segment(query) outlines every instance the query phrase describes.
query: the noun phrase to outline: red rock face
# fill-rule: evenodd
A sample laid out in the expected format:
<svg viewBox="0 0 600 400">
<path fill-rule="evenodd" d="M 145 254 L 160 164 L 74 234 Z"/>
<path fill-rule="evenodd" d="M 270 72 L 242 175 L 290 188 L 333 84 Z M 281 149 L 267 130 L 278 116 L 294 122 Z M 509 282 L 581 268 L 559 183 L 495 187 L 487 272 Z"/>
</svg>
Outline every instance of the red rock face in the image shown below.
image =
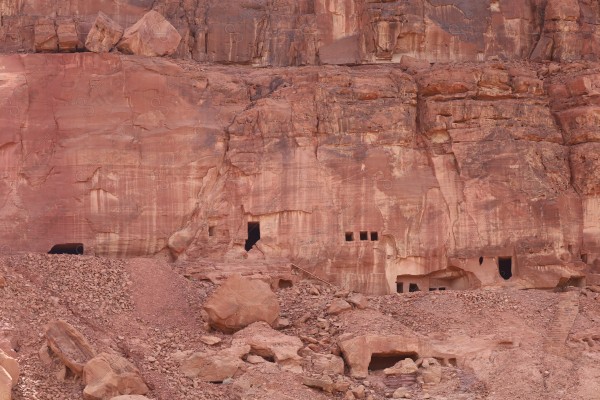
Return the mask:
<svg viewBox="0 0 600 400">
<path fill-rule="evenodd" d="M 57 25 L 66 18 L 77 16 L 79 39 L 83 44 L 100 10 L 125 28 L 130 27 L 152 8 L 166 17 L 177 29 L 183 38 L 176 53 L 176 57 L 201 61 L 277 66 L 325 64 L 349 64 L 399 61 L 404 54 L 433 62 L 482 61 L 491 59 L 510 60 L 597 60 L 600 44 L 598 29 L 598 3 L 587 0 L 499 0 L 482 1 L 460 0 L 408 0 L 386 1 L 346 0 L 193 0 L 180 3 L 167 1 L 131 0 L 116 2 L 69 2 L 61 0 L 55 4 L 37 0 L 25 2 L 10 0 L 2 4 L 3 23 L 0 27 L 0 51 L 32 51 L 34 47 L 34 34 L 32 27 L 41 16 L 53 15 Z M 40 30 L 39 42 L 46 34 Z"/>
<path fill-rule="evenodd" d="M 498 256 L 512 256 L 513 272 L 521 276 L 521 285 L 539 285 L 539 268 L 545 268 L 549 286 L 565 269 L 577 266 L 582 253 L 590 265 L 600 252 L 598 153 L 593 117 L 594 75 L 589 68 L 573 66 L 537 74 L 539 68 L 498 64 L 464 65 L 459 69 L 440 66 L 410 76 L 395 66 L 325 67 L 262 70 L 245 67 L 192 66 L 155 58 L 86 53 L 74 54 L 3 56 L 1 130 L 0 239 L 15 251 L 47 251 L 55 243 L 84 242 L 87 253 L 121 257 L 164 253 L 179 259 L 217 258 L 286 258 L 331 280 L 359 290 L 377 293 L 396 291 L 396 276 L 430 274 L 456 267 L 475 275 L 448 274 L 481 286 L 502 282 L 496 266 Z M 249 221 L 260 223 L 260 239 L 250 253 L 244 251 Z"/>
<path fill-rule="evenodd" d="M 51 13 L 46 2 L 3 2 L 0 53 L 80 51 L 100 11 L 127 30 L 151 9 L 164 16 L 182 38 L 171 60 L 111 54 L 6 54 L 0 57 L 0 174 L 0 240 L 15 251 L 47 251 L 56 243 L 85 243 L 87 253 L 117 257 L 164 254 L 174 259 L 287 260 L 351 289 L 381 294 L 409 288 L 411 283 L 422 289 L 442 287 L 459 288 L 506 284 L 499 272 L 502 256 L 519 287 L 553 287 L 560 279 L 581 278 L 600 263 L 600 206 L 598 109 L 597 6 L 588 1 L 497 0 L 486 2 L 459 0 L 412 0 L 375 2 L 360 0 L 269 1 L 197 0 L 182 3 L 141 1 L 57 3 Z M 100 51 L 109 51 L 115 38 Z M 148 43 L 136 39 L 140 49 Z"/>
</svg>

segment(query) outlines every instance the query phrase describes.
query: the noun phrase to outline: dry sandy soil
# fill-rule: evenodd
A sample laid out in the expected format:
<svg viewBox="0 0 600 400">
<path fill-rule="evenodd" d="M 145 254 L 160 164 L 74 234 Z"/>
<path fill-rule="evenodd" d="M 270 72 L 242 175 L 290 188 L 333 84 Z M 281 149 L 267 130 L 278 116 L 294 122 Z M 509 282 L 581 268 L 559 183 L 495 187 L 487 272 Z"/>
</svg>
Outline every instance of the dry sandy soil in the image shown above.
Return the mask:
<svg viewBox="0 0 600 400">
<path fill-rule="evenodd" d="M 411 397 L 417 399 L 587 399 L 600 399 L 600 296 L 596 287 L 572 288 L 563 292 L 502 289 L 492 290 L 425 292 L 369 297 L 370 308 L 345 312 L 337 316 L 328 316 L 325 310 L 341 290 L 315 281 L 299 280 L 291 287 L 278 290 L 281 314 L 292 323 L 281 332 L 299 337 L 314 350 L 325 353 L 338 352 L 337 339 L 345 333 L 416 334 L 457 357 L 457 364 L 443 367 L 441 383 L 434 385 L 417 385 L 410 388 Z M 224 340 L 212 348 L 229 347 L 232 336 L 209 330 L 203 318 L 202 303 L 217 286 L 212 282 L 191 280 L 183 277 L 182 267 L 153 259 L 118 260 L 84 256 L 26 254 L 0 258 L 0 274 L 6 278 L 6 286 L 0 289 L 0 328 L 13 331 L 19 342 L 17 356 L 22 369 L 20 380 L 12 395 L 15 400 L 82 399 L 82 383 L 73 377 L 63 378 L 40 361 L 38 350 L 45 344 L 44 325 L 55 319 L 64 319 L 80 330 L 98 352 L 111 349 L 132 361 L 140 370 L 151 391 L 147 396 L 152 399 L 239 399 L 243 394 L 237 381 L 259 381 L 280 399 L 344 398 L 345 393 L 329 394 L 302 385 L 302 375 L 250 367 L 227 384 L 211 384 L 185 378 L 175 355 L 179 352 L 204 350 L 210 347 L 199 339 L 204 335 L 218 336 Z M 352 386 L 365 385 L 367 398 L 382 399 L 392 394 L 380 385 L 382 371 L 373 370 L 366 380 L 354 380 Z"/>
</svg>

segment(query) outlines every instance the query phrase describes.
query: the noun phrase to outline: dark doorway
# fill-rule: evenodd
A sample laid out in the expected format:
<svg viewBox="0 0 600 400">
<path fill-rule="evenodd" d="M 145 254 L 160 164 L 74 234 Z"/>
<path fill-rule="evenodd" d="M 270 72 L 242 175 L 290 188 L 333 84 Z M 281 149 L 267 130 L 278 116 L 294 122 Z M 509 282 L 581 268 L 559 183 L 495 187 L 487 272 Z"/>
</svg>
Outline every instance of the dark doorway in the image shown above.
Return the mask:
<svg viewBox="0 0 600 400">
<path fill-rule="evenodd" d="M 587 254 L 581 254 L 581 258 L 582 262 L 586 263 L 586 265 L 588 261 L 588 257 Z"/>
<path fill-rule="evenodd" d="M 84 245 L 81 243 L 66 243 L 54 245 L 48 253 L 49 254 L 66 254 L 79 255 L 83 255 L 84 251 Z"/>
<path fill-rule="evenodd" d="M 511 279 L 512 275 L 512 258 L 510 257 L 499 257 L 498 260 L 499 275 L 505 280 Z"/>
<path fill-rule="evenodd" d="M 248 222 L 248 238 L 246 241 L 245 246 L 245 250 L 248 251 L 260 240 L 260 226 L 259 222 Z"/>
<path fill-rule="evenodd" d="M 417 284 L 413 283 L 410 283 L 409 286 L 409 292 L 413 292 L 420 291 L 420 290 Z"/>
<path fill-rule="evenodd" d="M 371 237 L 371 241 L 378 241 L 378 232 L 372 232 L 370 233 Z"/>
<path fill-rule="evenodd" d="M 354 237 L 353 232 L 346 232 L 345 235 L 345 240 L 349 242 L 352 241 L 354 241 Z"/>
<path fill-rule="evenodd" d="M 398 282 L 396 286 L 397 286 L 397 293 L 403 293 L 403 284 L 402 282 Z"/>
<path fill-rule="evenodd" d="M 360 231 L 360 239 L 361 241 L 365 241 L 368 240 L 368 232 L 364 231 Z"/>
<path fill-rule="evenodd" d="M 407 358 L 409 358 L 415 361 L 418 359 L 418 354 L 415 352 L 405 352 L 407 353 L 385 354 L 372 354 L 368 369 L 372 371 L 382 370 L 388 368 L 393 367 L 397 363 Z"/>
<path fill-rule="evenodd" d="M 215 235 L 215 226 L 209 226 L 209 228 L 208 233 L 210 237 L 211 235 L 211 237 Z"/>
</svg>

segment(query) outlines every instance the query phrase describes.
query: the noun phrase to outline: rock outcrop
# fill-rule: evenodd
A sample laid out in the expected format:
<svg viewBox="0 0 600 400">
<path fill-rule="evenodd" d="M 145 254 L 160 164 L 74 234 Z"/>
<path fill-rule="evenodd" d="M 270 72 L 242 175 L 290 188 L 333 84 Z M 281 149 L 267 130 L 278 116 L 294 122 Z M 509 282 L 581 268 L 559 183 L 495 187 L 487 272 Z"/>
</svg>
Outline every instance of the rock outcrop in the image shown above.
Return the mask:
<svg viewBox="0 0 600 400">
<path fill-rule="evenodd" d="M 36 0 L 28 2 L 9 2 L 3 9 L 3 22 L 0 33 L 9 39 L 0 44 L 0 50 L 33 49 L 33 40 L 31 32 L 32 18 L 41 15 L 50 15 L 58 9 L 60 15 L 77 16 L 81 22 L 83 37 L 88 34 L 98 10 L 115 19 L 123 26 L 130 26 L 144 14 L 152 10 L 163 14 L 181 34 L 182 38 L 175 55 L 182 58 L 213 62 L 277 66 L 331 64 L 341 65 L 380 62 L 400 62 L 407 57 L 434 62 L 454 62 L 495 60 L 552 60 L 557 61 L 598 60 L 599 36 L 599 5 L 587 0 L 505 0 L 474 2 L 458 0 L 438 1 L 414 0 L 369 1 L 361 0 L 290 0 L 266 1 L 210 0 L 177 4 L 167 1 L 128 0 L 117 3 L 85 1 L 75 5 L 63 0 L 51 4 Z"/>
<path fill-rule="evenodd" d="M 155 11 L 150 11 L 131 27 L 127 28 L 117 46 L 119 50 L 127 54 L 131 54 L 143 56 L 163 56 L 173 54 L 176 50 L 181 39 L 181 35 L 177 31 L 161 14 Z"/>
<path fill-rule="evenodd" d="M 97 53 L 101 53 L 108 52 L 114 48 L 123 35 L 124 29 L 117 23 L 108 17 L 105 13 L 99 12 L 97 17 L 93 24 L 93 25 L 87 36 L 85 43 L 85 47 L 90 51 Z"/>
<path fill-rule="evenodd" d="M 47 325 L 45 335 L 47 340 L 48 346 L 52 351 L 70 371 L 76 375 L 81 375 L 87 362 L 95 356 L 95 352 L 85 337 L 74 327 L 65 321 L 58 320 L 52 322 Z"/>
<path fill-rule="evenodd" d="M 236 345 L 229 348 L 218 351 L 200 352 L 195 353 L 190 357 L 182 362 L 181 369 L 185 376 L 192 378 L 197 378 L 207 382 L 214 382 L 218 383 L 222 382 L 226 379 L 235 376 L 244 364 L 242 357 L 246 355 L 250 352 L 250 345 Z"/>
<path fill-rule="evenodd" d="M 254 69 L 236 66 L 189 66 L 162 59 L 86 53 L 1 56 L 4 84 L 0 90 L 6 112 L 0 118 L 0 149 L 4 160 L 0 193 L 7 203 L 0 211 L 0 220 L 24 233 L 16 239 L 9 228 L 0 229 L 0 240 L 12 243 L 13 250 L 48 251 L 55 243 L 84 242 L 91 254 L 115 257 L 163 254 L 183 261 L 209 258 L 236 263 L 284 259 L 350 290 L 379 294 L 414 290 L 475 288 L 484 286 L 555 287 L 561 279 L 582 279 L 600 258 L 599 197 L 594 170 L 598 168 L 594 97 L 598 65 L 591 63 L 532 65 L 491 62 L 463 64 L 459 68 L 438 64 L 408 73 L 393 65 Z M 260 238 L 250 252 L 245 251 L 249 223 L 260 224 Z"/>
<path fill-rule="evenodd" d="M 208 315 L 208 321 L 211 326 L 224 332 L 234 332 L 258 321 L 263 321 L 272 326 L 276 323 L 279 316 L 279 306 L 277 298 L 268 284 L 260 280 L 246 278 L 236 274 L 227 279 L 207 300 L 203 306 Z"/>
<path fill-rule="evenodd" d="M 234 334 L 232 343 L 235 345 L 249 345 L 251 354 L 257 355 L 267 359 L 271 359 L 285 370 L 300 373 L 302 369 L 301 365 L 302 359 L 298 353 L 303 346 L 302 341 L 297 337 L 286 335 L 273 329 L 265 322 L 256 322 Z"/>
<path fill-rule="evenodd" d="M 136 367 L 126 359 L 117 355 L 105 353 L 101 353 L 88 361 L 83 369 L 83 383 L 86 385 L 83 392 L 83 396 L 84 400 L 107 400 L 119 395 L 142 395 L 148 393 L 149 390 Z"/>
</svg>

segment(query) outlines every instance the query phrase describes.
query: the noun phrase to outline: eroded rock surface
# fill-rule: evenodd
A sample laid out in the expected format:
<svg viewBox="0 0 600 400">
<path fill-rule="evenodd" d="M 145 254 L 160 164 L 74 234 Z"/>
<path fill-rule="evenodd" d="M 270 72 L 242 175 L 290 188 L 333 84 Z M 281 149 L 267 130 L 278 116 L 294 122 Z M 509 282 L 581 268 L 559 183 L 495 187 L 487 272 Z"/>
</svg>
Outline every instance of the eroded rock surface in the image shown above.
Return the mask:
<svg viewBox="0 0 600 400">
<path fill-rule="evenodd" d="M 121 356 L 105 353 L 101 353 L 88 361 L 83 369 L 83 383 L 86 385 L 83 391 L 83 396 L 84 400 L 107 400 L 119 395 L 137 394 L 142 395 L 148 393 L 149 390 L 141 376 L 139 370 L 129 361 Z"/>
<path fill-rule="evenodd" d="M 163 56 L 173 54 L 176 50 L 181 39 L 181 35 L 177 31 L 161 14 L 155 11 L 150 11 L 132 26 L 125 30 L 121 39 L 117 45 L 118 49 L 127 54 L 132 54 L 144 56 Z"/>
<path fill-rule="evenodd" d="M 462 64 L 460 68 L 440 64 L 410 74 L 393 65 L 256 69 L 236 66 L 195 66 L 161 59 L 86 53 L 1 56 L 4 84 L 0 90 L 6 111 L 0 118 L 3 163 L 0 193 L 6 201 L 0 212 L 0 220 L 24 233 L 15 239 L 13 229 L 0 229 L 0 237 L 16 250 L 46 251 L 58 242 L 84 242 L 90 254 L 118 257 L 161 254 L 181 260 L 218 259 L 237 264 L 286 259 L 348 289 L 379 294 L 415 290 L 472 288 L 501 285 L 553 288 L 563 279 L 582 279 L 600 256 L 599 197 L 594 171 L 598 168 L 594 97 L 598 65 L 591 63 L 532 65 L 493 62 Z M 248 222 L 260 224 L 260 240 L 247 252 Z M 499 274 L 500 258 L 510 263 L 508 280 Z"/>
<path fill-rule="evenodd" d="M 259 280 L 246 278 L 236 274 L 227 279 L 211 296 L 205 303 L 203 307 L 209 318 L 209 325 L 224 332 L 234 332 L 258 321 L 263 321 L 272 326 L 276 323 L 279 316 L 279 306 L 277 298 L 267 283 Z"/>
<path fill-rule="evenodd" d="M 64 365 L 77 375 L 81 375 L 87 362 L 95 356 L 95 352 L 85 337 L 76 329 L 66 321 L 58 320 L 52 322 L 47 325 L 45 334 L 47 339 L 48 346 L 52 351 L 52 353 L 58 357 Z"/>
</svg>

